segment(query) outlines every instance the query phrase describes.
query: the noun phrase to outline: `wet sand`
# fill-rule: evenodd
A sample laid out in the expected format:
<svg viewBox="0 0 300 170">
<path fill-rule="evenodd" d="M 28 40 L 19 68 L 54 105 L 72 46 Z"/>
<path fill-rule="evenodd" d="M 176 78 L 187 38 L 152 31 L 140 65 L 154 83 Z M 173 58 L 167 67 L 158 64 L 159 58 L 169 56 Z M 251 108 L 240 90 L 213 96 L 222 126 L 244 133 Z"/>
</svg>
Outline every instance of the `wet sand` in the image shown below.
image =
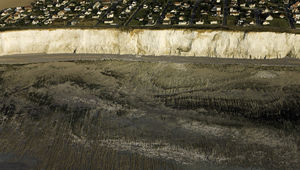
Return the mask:
<svg viewBox="0 0 300 170">
<path fill-rule="evenodd" d="M 299 151 L 300 141 L 300 100 L 300 67 L 292 64 L 292 60 L 232 60 L 236 64 L 225 64 L 231 60 L 225 59 L 175 57 L 142 57 L 110 55 L 42 55 L 9 56 L 11 63 L 36 62 L 32 64 L 0 64 L 0 168 L 13 169 L 26 165 L 35 166 L 39 169 L 131 169 L 160 170 L 237 169 L 300 169 Z M 33 158 L 24 160 L 24 153 Z M 136 61 L 117 61 L 119 58 Z M 72 59 L 78 61 L 66 63 Z M 80 61 L 89 58 L 91 61 Z"/>
<path fill-rule="evenodd" d="M 172 63 L 178 63 L 185 64 L 183 63 L 200 64 L 229 64 L 250 65 L 275 66 L 283 65 L 286 66 L 300 66 L 300 60 L 291 58 L 277 59 L 268 59 L 264 60 L 256 59 L 225 59 L 221 58 L 201 57 L 192 57 L 170 56 L 151 56 L 129 55 L 105 54 L 21 54 L 23 55 L 18 55 L 0 56 L 0 64 L 19 64 L 40 63 L 51 62 L 74 61 L 94 61 L 109 60 L 132 61 L 137 61 L 150 62 L 157 63 L 155 62 Z"/>
</svg>

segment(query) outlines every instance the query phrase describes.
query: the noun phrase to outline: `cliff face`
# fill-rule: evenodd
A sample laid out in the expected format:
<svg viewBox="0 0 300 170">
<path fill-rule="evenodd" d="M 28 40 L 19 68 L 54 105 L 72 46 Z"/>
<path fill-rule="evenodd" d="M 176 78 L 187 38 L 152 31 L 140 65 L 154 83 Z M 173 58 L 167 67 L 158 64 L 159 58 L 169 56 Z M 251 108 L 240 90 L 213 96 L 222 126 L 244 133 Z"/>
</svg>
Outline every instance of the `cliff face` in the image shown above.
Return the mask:
<svg viewBox="0 0 300 170">
<path fill-rule="evenodd" d="M 204 56 L 226 58 L 250 58 L 254 59 L 271 58 L 282 58 L 287 56 L 291 57 L 300 58 L 300 35 L 285 33 L 259 32 L 254 32 L 248 33 L 242 32 L 202 30 L 197 31 L 187 30 L 143 30 L 139 29 L 127 31 L 116 29 L 106 29 L 98 30 L 88 29 L 84 30 L 80 29 L 59 29 L 55 30 L 34 30 L 12 31 L 4 32 L 0 33 L 0 55 L 22 54 L 31 53 L 90 53 L 128 54 L 147 55 L 169 55 L 192 56 Z"/>
</svg>

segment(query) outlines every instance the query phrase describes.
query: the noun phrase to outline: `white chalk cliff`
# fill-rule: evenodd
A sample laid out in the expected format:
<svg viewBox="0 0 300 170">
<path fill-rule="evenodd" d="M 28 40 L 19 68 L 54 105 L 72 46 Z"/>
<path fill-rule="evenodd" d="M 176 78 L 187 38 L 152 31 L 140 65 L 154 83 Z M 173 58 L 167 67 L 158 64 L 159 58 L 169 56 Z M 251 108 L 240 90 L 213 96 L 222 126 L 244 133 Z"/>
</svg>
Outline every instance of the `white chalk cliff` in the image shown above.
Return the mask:
<svg viewBox="0 0 300 170">
<path fill-rule="evenodd" d="M 226 58 L 250 58 L 254 59 L 271 58 L 283 58 L 287 56 L 296 58 L 300 58 L 300 34 L 264 32 L 242 32 L 224 31 L 202 30 L 160 30 L 138 29 L 132 30 L 110 29 L 52 29 L 50 30 L 44 29 L 42 30 L 32 30 L 10 31 L 0 32 L 0 55 L 24 54 L 33 53 L 88 53 L 117 54 L 157 55 L 155 56 L 166 55 L 195 56 L 204 56 Z"/>
</svg>

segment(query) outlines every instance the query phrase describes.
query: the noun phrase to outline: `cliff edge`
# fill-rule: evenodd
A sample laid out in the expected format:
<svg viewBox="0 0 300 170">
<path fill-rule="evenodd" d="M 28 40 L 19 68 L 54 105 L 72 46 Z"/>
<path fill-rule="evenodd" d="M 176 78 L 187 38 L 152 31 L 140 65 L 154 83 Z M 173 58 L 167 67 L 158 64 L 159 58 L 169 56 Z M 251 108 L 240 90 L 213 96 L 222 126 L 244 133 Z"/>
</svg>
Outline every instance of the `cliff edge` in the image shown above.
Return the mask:
<svg viewBox="0 0 300 170">
<path fill-rule="evenodd" d="M 160 30 L 138 29 L 129 30 L 113 29 L 58 29 L 46 30 L 32 30 L 8 31 L 0 33 L 0 55 L 26 54 L 33 53 L 87 53 L 116 54 L 151 55 L 159 56 L 163 55 L 188 56 L 198 56 L 226 58 L 266 59 L 272 59 L 288 57 L 300 58 L 300 34 L 265 32 L 242 32 L 224 31 L 202 30 Z"/>
</svg>

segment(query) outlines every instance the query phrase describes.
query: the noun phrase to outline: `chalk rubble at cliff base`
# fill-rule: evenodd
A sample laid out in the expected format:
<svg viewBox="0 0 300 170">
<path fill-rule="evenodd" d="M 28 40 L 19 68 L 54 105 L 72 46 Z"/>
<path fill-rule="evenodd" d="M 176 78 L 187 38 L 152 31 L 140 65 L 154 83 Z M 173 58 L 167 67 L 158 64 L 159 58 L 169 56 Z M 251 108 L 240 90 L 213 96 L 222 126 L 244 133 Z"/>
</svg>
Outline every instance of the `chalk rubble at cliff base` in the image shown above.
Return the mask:
<svg viewBox="0 0 300 170">
<path fill-rule="evenodd" d="M 35 53 L 84 53 L 119 54 L 148 55 L 152 55 L 159 56 L 163 55 L 216 57 L 223 58 L 241 58 L 262 59 L 266 58 L 271 59 L 289 57 L 300 58 L 300 35 L 288 33 L 260 32 L 242 32 L 224 31 L 202 30 L 171 30 L 160 30 L 138 29 L 131 30 L 111 29 L 54 29 L 50 30 L 45 29 L 41 30 L 25 30 L 0 32 L 0 55 L 24 54 Z"/>
</svg>

